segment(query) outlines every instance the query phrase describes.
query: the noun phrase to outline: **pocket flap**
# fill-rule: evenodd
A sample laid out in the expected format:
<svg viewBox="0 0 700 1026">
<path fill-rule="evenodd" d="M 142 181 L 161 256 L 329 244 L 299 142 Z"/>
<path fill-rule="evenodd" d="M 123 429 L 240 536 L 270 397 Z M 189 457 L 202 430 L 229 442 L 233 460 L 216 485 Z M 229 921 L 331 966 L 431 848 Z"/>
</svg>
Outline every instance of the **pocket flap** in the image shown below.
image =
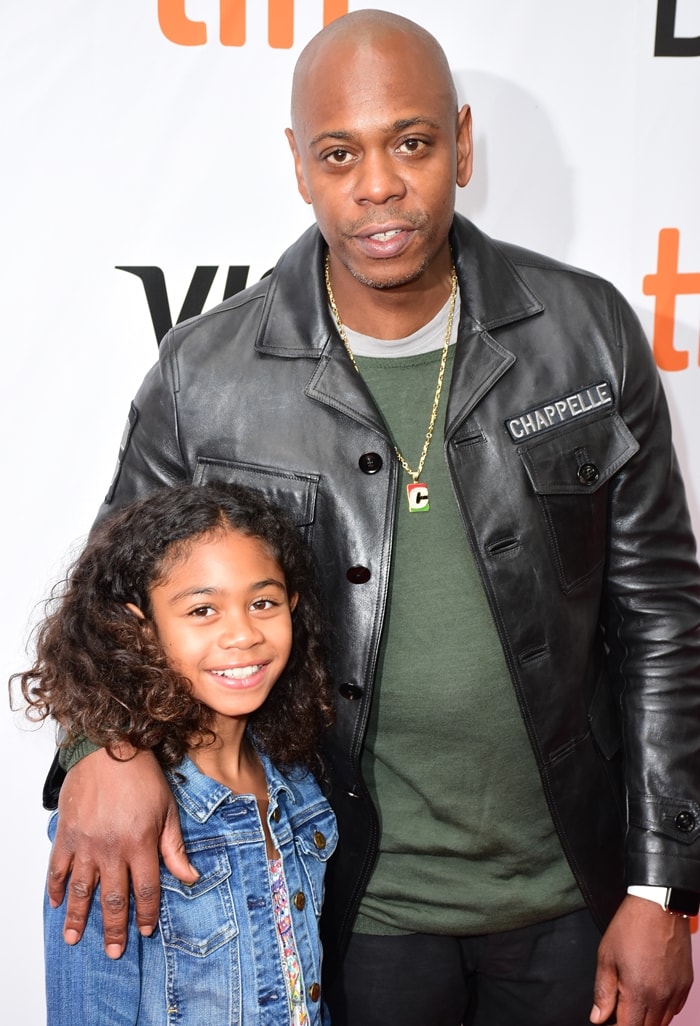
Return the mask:
<svg viewBox="0 0 700 1026">
<path fill-rule="evenodd" d="M 546 437 L 519 447 L 519 452 L 534 489 L 539 494 L 590 494 L 607 482 L 639 449 L 639 445 L 618 413 L 614 412 L 604 417 L 550 433 Z"/>
<path fill-rule="evenodd" d="M 278 507 L 283 510 L 297 527 L 311 526 L 314 520 L 317 494 L 320 475 L 304 474 L 288 470 L 235 461 L 230 461 L 198 456 L 193 481 L 197 485 L 213 482 L 220 482 L 248 487 L 261 493 Z"/>
</svg>

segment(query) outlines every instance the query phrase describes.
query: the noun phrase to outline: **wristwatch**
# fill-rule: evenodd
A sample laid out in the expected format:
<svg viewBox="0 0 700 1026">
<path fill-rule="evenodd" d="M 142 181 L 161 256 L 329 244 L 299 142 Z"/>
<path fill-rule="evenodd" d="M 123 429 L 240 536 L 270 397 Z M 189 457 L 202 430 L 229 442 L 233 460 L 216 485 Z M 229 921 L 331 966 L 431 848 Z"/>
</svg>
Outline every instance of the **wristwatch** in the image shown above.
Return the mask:
<svg viewBox="0 0 700 1026">
<path fill-rule="evenodd" d="M 700 910 L 700 893 L 679 888 L 647 885 L 635 885 L 627 887 L 627 893 L 635 896 L 642 897 L 657 903 L 669 913 L 685 917 L 697 916 Z"/>
<path fill-rule="evenodd" d="M 680 915 L 686 917 L 693 916 L 697 916 L 700 909 L 700 894 L 684 889 L 669 887 L 667 889 L 664 907 L 669 913 Z"/>
</svg>

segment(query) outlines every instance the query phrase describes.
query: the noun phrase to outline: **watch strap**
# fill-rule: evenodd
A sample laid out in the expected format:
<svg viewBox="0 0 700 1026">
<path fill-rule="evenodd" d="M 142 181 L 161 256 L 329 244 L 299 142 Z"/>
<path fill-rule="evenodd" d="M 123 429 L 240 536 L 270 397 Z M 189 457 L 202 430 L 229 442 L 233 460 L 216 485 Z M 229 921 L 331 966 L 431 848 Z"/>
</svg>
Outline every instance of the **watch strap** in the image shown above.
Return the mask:
<svg viewBox="0 0 700 1026">
<path fill-rule="evenodd" d="M 700 909 L 700 894 L 684 889 L 652 885 L 632 885 L 627 888 L 627 893 L 634 896 L 641 897 L 659 904 L 664 910 L 670 913 L 686 917 L 697 916 Z"/>
</svg>

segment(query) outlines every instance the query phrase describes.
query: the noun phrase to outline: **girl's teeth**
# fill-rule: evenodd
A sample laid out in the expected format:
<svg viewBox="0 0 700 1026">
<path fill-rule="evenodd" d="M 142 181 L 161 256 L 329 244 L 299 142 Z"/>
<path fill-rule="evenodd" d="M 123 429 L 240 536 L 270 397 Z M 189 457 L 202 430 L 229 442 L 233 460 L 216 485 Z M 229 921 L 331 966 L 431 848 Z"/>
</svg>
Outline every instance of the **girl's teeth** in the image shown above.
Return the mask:
<svg viewBox="0 0 700 1026">
<path fill-rule="evenodd" d="M 219 671 L 213 671 L 216 675 L 232 679 L 243 679 L 252 675 L 260 669 L 260 665 L 255 665 L 251 666 L 243 667 Z"/>
</svg>

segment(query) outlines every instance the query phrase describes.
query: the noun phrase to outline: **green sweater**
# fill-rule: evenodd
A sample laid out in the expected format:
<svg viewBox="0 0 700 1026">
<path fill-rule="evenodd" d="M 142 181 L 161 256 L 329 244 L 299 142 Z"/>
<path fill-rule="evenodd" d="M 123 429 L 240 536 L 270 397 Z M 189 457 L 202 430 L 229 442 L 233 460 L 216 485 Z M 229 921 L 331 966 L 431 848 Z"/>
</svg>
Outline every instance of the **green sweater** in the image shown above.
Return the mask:
<svg viewBox="0 0 700 1026">
<path fill-rule="evenodd" d="M 380 854 L 356 923 L 357 932 L 389 934 L 411 932 L 464 935 L 507 930 L 557 916 L 584 905 L 555 833 L 494 624 L 451 487 L 443 447 L 445 406 L 455 348 L 451 347 L 436 429 L 421 478 L 429 487 L 429 512 L 409 512 L 405 489 L 411 478 L 401 470 L 390 595 L 363 763 L 364 774 L 381 819 Z M 357 358 L 360 370 L 407 464 L 416 468 L 427 428 L 441 353 L 437 351 L 410 357 Z"/>
</svg>

